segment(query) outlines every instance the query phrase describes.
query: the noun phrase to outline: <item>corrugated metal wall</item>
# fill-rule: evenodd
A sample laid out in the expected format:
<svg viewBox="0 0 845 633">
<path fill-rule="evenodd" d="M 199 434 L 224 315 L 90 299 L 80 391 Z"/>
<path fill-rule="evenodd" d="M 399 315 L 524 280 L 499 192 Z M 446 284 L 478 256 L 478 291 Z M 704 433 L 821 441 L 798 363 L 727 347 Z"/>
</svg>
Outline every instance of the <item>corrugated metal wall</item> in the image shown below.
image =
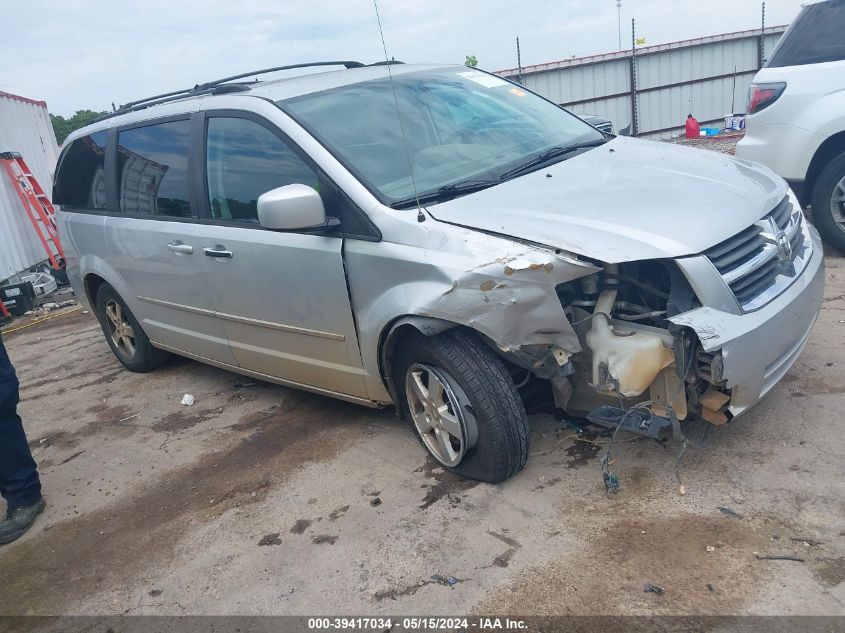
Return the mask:
<svg viewBox="0 0 845 633">
<path fill-rule="evenodd" d="M 666 137 L 678 134 L 690 112 L 701 122 L 720 120 L 727 114 L 744 111 L 748 88 L 758 68 L 760 32 L 756 29 L 637 49 L 635 58 L 637 119 L 639 136 Z M 576 113 L 594 114 L 611 119 L 617 130 L 630 126 L 632 118 L 631 97 L 631 50 L 621 52 L 566 60 L 522 68 L 522 84 Z M 786 27 L 766 28 L 764 39 L 764 52 L 769 55 Z M 515 68 L 497 73 L 514 81 L 519 75 Z"/>
<path fill-rule="evenodd" d="M 51 197 L 53 176 L 59 152 L 46 104 L 42 102 L 0 92 L 0 152 L 16 151 L 21 154 L 47 195 Z M 3 170 L 0 174 L 0 281 L 5 279 L 45 259 L 46 254 L 27 217 L 17 195 Z"/>
</svg>

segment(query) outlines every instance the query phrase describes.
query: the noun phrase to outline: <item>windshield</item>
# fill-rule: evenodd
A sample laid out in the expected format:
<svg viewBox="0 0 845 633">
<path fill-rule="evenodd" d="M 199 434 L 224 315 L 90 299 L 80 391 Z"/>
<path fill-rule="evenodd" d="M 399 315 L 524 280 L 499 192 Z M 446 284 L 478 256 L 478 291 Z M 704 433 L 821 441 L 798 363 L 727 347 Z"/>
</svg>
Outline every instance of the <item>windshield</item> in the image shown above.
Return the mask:
<svg viewBox="0 0 845 633">
<path fill-rule="evenodd" d="M 392 88 L 388 78 L 358 83 L 280 101 L 278 105 L 296 119 L 317 138 L 384 203 L 398 207 L 412 203 L 417 196 L 422 197 L 464 183 L 471 185 L 495 184 L 502 179 L 514 176 L 549 163 L 536 157 L 561 160 L 573 153 L 551 153 L 553 149 L 602 142 L 602 134 L 566 111 L 534 94 L 497 77 L 464 66 L 397 74 Z M 396 113 L 397 101 L 402 118 L 402 128 Z M 518 168 L 534 158 L 526 171 Z"/>
</svg>

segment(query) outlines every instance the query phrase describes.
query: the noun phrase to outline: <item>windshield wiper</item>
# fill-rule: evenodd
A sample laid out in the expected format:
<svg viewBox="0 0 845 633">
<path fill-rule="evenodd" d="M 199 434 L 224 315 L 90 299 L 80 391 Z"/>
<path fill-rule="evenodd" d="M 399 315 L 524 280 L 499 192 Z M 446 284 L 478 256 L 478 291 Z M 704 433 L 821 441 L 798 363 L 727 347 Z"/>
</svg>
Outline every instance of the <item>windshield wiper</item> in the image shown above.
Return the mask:
<svg viewBox="0 0 845 633">
<path fill-rule="evenodd" d="M 512 169 L 506 172 L 501 175 L 501 180 L 507 180 L 532 170 L 554 159 L 574 152 L 580 150 L 599 146 L 608 141 L 603 138 L 565 146 L 561 146 L 553 147 L 539 155 Z"/>
<path fill-rule="evenodd" d="M 443 186 L 433 191 L 427 192 L 414 197 L 404 199 L 391 204 L 392 208 L 402 209 L 410 206 L 414 206 L 418 203 L 421 205 L 442 202 L 470 193 L 485 189 L 501 183 L 501 180 L 475 180 L 473 181 L 465 181 Z"/>
</svg>

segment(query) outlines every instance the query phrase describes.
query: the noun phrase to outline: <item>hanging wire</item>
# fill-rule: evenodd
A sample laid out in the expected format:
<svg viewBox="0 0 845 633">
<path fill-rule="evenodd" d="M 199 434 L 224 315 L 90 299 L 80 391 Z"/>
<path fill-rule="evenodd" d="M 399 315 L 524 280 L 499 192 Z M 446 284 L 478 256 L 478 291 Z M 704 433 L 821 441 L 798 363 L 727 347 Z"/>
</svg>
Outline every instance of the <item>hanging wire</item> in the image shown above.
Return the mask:
<svg viewBox="0 0 845 633">
<path fill-rule="evenodd" d="M 679 380 L 671 399 L 666 404 L 667 412 L 672 425 L 673 437 L 681 442 L 681 447 L 677 455 L 675 463 L 675 474 L 679 487 L 683 494 L 684 488 L 680 470 L 682 460 L 688 448 L 702 450 L 708 446 L 716 427 L 711 424 L 707 423 L 700 435 L 695 441 L 682 432 L 680 422 L 674 410 L 673 404 L 681 393 L 685 380 Z M 611 472 L 612 460 L 611 453 L 617 434 L 627 419 L 633 412 L 640 411 L 648 412 L 649 418 L 654 415 L 652 409 L 654 403 L 650 401 L 637 403 L 626 409 L 621 393 L 617 389 L 620 407 L 624 412 L 612 435 L 606 454 L 602 460 L 603 481 L 608 495 L 618 492 L 619 488 L 619 476 Z M 690 354 L 683 376 L 691 369 L 694 356 Z"/>
<path fill-rule="evenodd" d="M 387 50 L 378 7 L 377 0 L 373 0 L 379 30 L 385 58 L 385 62 L 394 99 L 395 107 L 402 137 L 405 155 L 407 160 L 412 187 L 418 210 L 418 221 L 422 222 L 426 219 L 422 211 L 415 181 L 412 162 L 407 142 L 404 125 L 400 111 L 398 98 L 392 74 L 391 65 Z"/>
</svg>

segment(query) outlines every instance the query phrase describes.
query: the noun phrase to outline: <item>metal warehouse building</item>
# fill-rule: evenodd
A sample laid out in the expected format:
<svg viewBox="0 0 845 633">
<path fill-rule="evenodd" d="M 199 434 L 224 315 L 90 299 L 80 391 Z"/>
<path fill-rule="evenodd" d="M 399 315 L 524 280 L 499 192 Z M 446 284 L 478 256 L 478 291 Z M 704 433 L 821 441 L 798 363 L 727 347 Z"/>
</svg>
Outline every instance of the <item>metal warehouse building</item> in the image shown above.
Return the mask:
<svg viewBox="0 0 845 633">
<path fill-rule="evenodd" d="M 617 130 L 631 126 L 632 135 L 660 137 L 674 136 L 683 128 L 687 114 L 691 113 L 703 124 L 721 122 L 726 114 L 744 112 L 748 87 L 766 56 L 770 54 L 786 27 L 779 26 L 711 36 L 609 53 L 499 71 L 499 75 L 515 81 L 576 113 L 599 115 L 612 120 Z"/>
<path fill-rule="evenodd" d="M 48 196 L 52 195 L 52 180 L 59 152 L 46 103 L 0 91 L 0 152 L 19 152 Z M 4 172 L 0 170 L 0 281 L 28 268 L 46 258 L 44 250 L 32 226 L 16 193 Z"/>
</svg>

